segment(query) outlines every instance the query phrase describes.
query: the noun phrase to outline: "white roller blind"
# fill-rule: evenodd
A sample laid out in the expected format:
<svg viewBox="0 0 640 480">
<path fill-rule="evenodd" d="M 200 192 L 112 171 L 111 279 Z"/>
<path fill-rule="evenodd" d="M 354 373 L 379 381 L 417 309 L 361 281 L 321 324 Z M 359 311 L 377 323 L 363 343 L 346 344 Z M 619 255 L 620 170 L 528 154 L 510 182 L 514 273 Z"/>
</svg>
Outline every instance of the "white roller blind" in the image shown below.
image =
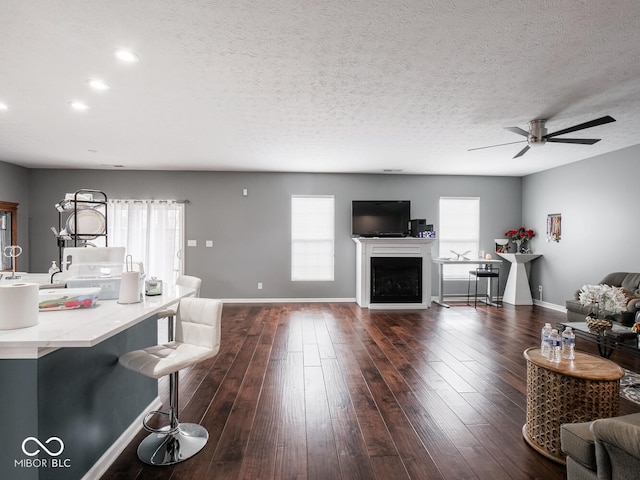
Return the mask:
<svg viewBox="0 0 640 480">
<path fill-rule="evenodd" d="M 293 195 L 291 203 L 291 281 L 334 281 L 334 196 L 309 196 Z"/>
<path fill-rule="evenodd" d="M 455 258 L 453 251 L 461 254 L 467 252 L 466 256 L 471 259 L 478 259 L 479 247 L 479 207 L 480 199 L 476 197 L 441 197 L 439 203 L 439 256 Z M 468 279 L 469 265 L 445 265 L 443 271 L 445 279 Z"/>
</svg>

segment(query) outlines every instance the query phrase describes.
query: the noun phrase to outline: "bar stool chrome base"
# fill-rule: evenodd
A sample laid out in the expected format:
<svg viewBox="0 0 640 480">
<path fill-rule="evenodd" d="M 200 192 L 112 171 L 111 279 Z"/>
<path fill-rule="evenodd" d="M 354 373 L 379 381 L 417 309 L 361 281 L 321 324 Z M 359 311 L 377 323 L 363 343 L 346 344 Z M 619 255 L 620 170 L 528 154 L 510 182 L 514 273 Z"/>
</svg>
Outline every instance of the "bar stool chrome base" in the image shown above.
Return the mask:
<svg viewBox="0 0 640 480">
<path fill-rule="evenodd" d="M 155 379 L 169 375 L 169 403 L 167 412 L 155 410 L 146 414 L 142 423 L 144 428 L 151 432 L 140 444 L 137 451 L 139 459 L 143 462 L 151 465 L 162 466 L 172 465 L 191 458 L 203 449 L 208 439 L 207 430 L 201 425 L 190 423 L 180 423 L 178 413 L 179 371 L 215 356 L 220 349 L 222 306 L 222 301 L 199 298 L 183 298 L 178 305 L 176 339 L 171 342 L 125 353 L 119 357 L 119 362 L 123 367 Z M 157 415 L 168 417 L 168 425 L 161 428 L 155 428 L 148 424 L 148 420 Z"/>
<path fill-rule="evenodd" d="M 140 444 L 137 451 L 139 459 L 148 464 L 156 466 L 162 466 L 175 464 L 181 462 L 190 458 L 203 449 L 207 442 L 208 438 L 208 433 L 206 429 L 200 425 L 191 423 L 180 423 L 177 432 L 172 434 L 166 433 L 152 433 L 145 438 Z M 169 426 L 159 430 L 169 430 Z"/>
</svg>

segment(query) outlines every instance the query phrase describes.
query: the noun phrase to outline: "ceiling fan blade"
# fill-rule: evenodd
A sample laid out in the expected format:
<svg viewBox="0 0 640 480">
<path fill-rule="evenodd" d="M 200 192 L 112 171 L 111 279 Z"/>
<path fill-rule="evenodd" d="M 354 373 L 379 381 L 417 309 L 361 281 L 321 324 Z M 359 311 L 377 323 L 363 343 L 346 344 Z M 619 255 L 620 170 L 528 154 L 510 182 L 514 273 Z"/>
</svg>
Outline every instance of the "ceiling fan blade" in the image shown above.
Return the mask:
<svg viewBox="0 0 640 480">
<path fill-rule="evenodd" d="M 527 145 L 517 154 L 513 157 L 513 159 L 517 158 L 525 154 L 530 148 L 530 147 L 531 146 Z"/>
<path fill-rule="evenodd" d="M 505 129 L 517 134 L 522 135 L 528 137 L 529 134 L 530 133 L 524 130 L 519 127 L 502 127 Z"/>
<path fill-rule="evenodd" d="M 597 126 L 617 121 L 613 117 L 609 116 L 605 116 L 600 118 L 587 122 L 580 124 L 561 130 L 545 135 L 545 138 L 550 139 L 548 138 L 568 133 Z"/>
<path fill-rule="evenodd" d="M 467 151 L 470 151 L 483 149 L 496 147 L 500 146 L 509 145 L 513 144 L 526 142 L 526 140 L 520 140 L 522 141 L 517 141 L 499 144 L 492 145 L 488 146 L 478 147 L 468 149 Z"/>
<path fill-rule="evenodd" d="M 546 142 L 564 143 L 579 144 L 592 145 L 600 141 L 602 139 L 585 139 L 565 138 L 548 138 Z"/>
</svg>

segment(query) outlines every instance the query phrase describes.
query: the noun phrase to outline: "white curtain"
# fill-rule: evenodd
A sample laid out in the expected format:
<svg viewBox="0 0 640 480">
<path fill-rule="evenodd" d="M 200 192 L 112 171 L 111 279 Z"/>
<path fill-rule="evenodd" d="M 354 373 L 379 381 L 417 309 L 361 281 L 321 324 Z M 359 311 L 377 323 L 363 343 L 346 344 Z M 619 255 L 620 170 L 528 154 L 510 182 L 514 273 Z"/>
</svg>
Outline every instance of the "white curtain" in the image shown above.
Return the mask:
<svg viewBox="0 0 640 480">
<path fill-rule="evenodd" d="M 175 283 L 177 277 L 183 273 L 182 255 L 184 243 L 184 204 L 171 200 L 130 200 L 110 199 L 108 203 L 108 236 L 109 246 L 125 246 L 127 255 L 131 255 L 134 262 L 143 262 L 144 267 L 147 278 L 155 277 L 169 284 Z"/>
</svg>

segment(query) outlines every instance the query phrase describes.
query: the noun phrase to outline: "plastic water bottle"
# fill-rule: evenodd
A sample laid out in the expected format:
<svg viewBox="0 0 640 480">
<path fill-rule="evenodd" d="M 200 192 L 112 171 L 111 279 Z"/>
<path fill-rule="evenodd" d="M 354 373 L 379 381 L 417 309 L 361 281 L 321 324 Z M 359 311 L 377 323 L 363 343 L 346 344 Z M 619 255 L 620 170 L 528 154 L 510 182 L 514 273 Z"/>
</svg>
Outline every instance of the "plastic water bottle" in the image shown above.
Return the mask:
<svg viewBox="0 0 640 480">
<path fill-rule="evenodd" d="M 571 327 L 566 327 L 562 334 L 562 358 L 572 360 L 575 358 L 575 335 Z"/>
<path fill-rule="evenodd" d="M 561 337 L 557 329 L 552 329 L 551 333 L 549 337 L 549 343 L 550 347 L 549 360 L 552 362 L 559 363 L 561 360 Z"/>
<path fill-rule="evenodd" d="M 546 323 L 542 329 L 541 334 L 541 353 L 544 357 L 549 358 L 550 347 L 549 344 L 549 337 L 551 333 L 552 328 L 550 323 Z"/>
</svg>

